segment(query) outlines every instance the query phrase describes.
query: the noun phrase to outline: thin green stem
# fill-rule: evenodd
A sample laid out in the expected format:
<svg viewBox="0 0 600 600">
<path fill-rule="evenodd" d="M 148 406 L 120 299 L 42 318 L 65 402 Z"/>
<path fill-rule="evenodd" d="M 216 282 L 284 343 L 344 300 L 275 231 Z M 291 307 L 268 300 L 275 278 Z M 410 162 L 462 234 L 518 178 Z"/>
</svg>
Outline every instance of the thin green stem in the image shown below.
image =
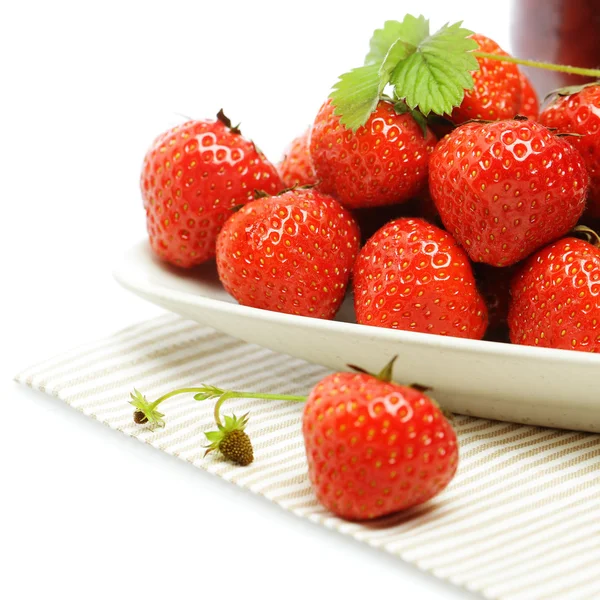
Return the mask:
<svg viewBox="0 0 600 600">
<path fill-rule="evenodd" d="M 306 401 L 306 397 L 302 396 L 271 394 L 246 392 L 230 391 L 225 391 L 215 404 L 214 411 L 214 417 L 217 425 L 222 425 L 220 418 L 220 408 L 224 401 L 231 398 L 250 398 L 270 400 L 275 400 L 297 402 L 302 402 Z"/>
<path fill-rule="evenodd" d="M 224 401 L 232 397 L 231 392 L 224 392 L 215 404 L 214 409 L 214 417 L 215 421 L 218 426 L 222 426 L 222 422 L 220 418 L 220 408 Z"/>
<path fill-rule="evenodd" d="M 214 407 L 214 415 L 217 425 L 222 425 L 220 417 L 220 408 L 224 401 L 231 398 L 251 398 L 269 400 L 273 400 L 297 402 L 302 402 L 306 401 L 306 397 L 302 396 L 278 394 L 272 394 L 234 391 L 226 390 L 220 396 Z M 160 397 L 149 405 L 153 410 L 161 403 L 169 398 L 179 394 L 188 393 L 196 394 L 206 392 L 208 388 L 204 387 L 193 387 L 176 389 Z"/>
<path fill-rule="evenodd" d="M 192 387 L 190 388 L 183 388 L 172 391 L 160 397 L 156 400 L 150 404 L 151 408 L 156 408 L 160 403 L 169 398 L 179 394 L 186 393 L 196 393 L 205 391 L 205 388 Z"/>
<path fill-rule="evenodd" d="M 513 63 L 526 66 L 567 73 L 596 78 L 600 78 L 600 70 L 596 69 L 584 68 L 565 65 L 560 65 L 539 61 L 535 61 L 526 59 L 522 59 L 510 56 L 504 56 L 478 51 L 474 51 L 473 54 L 478 57 L 505 62 Z"/>
</svg>

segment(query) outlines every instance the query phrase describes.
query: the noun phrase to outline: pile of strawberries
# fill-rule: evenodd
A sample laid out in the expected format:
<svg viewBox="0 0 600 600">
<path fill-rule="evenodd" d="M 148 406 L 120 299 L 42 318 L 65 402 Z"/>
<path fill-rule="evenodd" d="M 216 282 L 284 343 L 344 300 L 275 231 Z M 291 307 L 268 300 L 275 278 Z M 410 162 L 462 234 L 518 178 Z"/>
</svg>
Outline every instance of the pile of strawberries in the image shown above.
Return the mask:
<svg viewBox="0 0 600 600">
<path fill-rule="evenodd" d="M 160 258 L 186 269 L 215 258 L 222 286 L 243 305 L 297 315 L 333 319 L 352 281 L 356 319 L 359 324 L 475 339 L 485 338 L 546 347 L 592 351 L 600 350 L 600 253 L 592 231 L 582 228 L 575 238 L 573 229 L 600 216 L 600 85 L 591 84 L 557 93 L 540 113 L 534 90 L 516 64 L 478 57 L 479 71 L 473 72 L 474 86 L 446 120 L 421 120 L 394 100 L 382 98 L 364 125 L 355 130 L 343 126 L 331 100 L 324 102 L 311 128 L 292 143 L 278 169 L 220 113 L 216 121 L 190 121 L 159 136 L 145 156 L 141 181 L 151 247 Z M 483 52 L 505 54 L 492 40 L 478 34 L 474 38 Z"/>
</svg>

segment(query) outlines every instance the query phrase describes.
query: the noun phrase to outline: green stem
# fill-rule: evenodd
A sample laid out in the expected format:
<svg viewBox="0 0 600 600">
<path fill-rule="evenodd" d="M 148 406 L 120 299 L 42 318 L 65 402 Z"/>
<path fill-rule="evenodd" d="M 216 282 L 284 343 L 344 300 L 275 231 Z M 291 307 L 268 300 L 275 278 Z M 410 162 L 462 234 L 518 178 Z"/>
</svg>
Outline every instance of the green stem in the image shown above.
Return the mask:
<svg viewBox="0 0 600 600">
<path fill-rule="evenodd" d="M 306 401 L 306 397 L 302 396 L 271 394 L 230 391 L 225 391 L 225 393 L 221 395 L 214 408 L 214 415 L 217 425 L 221 425 L 219 410 L 224 401 L 231 398 L 249 398 L 269 400 L 275 400 L 297 402 L 302 402 Z"/>
<path fill-rule="evenodd" d="M 192 387 L 190 388 L 181 388 L 170 392 L 160 397 L 156 400 L 150 404 L 151 408 L 155 408 L 161 403 L 165 400 L 179 394 L 188 393 L 196 393 L 205 391 L 205 388 Z"/>
<path fill-rule="evenodd" d="M 275 400 L 297 402 L 302 402 L 306 401 L 306 397 L 302 396 L 278 394 L 257 393 L 251 392 L 244 392 L 228 390 L 224 390 L 215 404 L 214 411 L 214 415 L 217 425 L 223 425 L 220 416 L 220 408 L 224 401 L 231 398 L 251 398 L 269 400 Z M 204 387 L 193 387 L 176 389 L 160 397 L 150 404 L 150 408 L 155 409 L 162 402 L 176 395 L 187 393 L 196 394 L 206 392 L 208 388 Z"/>
<path fill-rule="evenodd" d="M 473 54 L 478 57 L 505 62 L 513 63 L 526 66 L 567 73 L 596 78 L 600 78 L 600 70 L 596 69 L 584 68 L 565 65 L 560 65 L 538 61 L 517 58 L 510 56 L 504 56 L 478 51 L 474 51 Z"/>
</svg>

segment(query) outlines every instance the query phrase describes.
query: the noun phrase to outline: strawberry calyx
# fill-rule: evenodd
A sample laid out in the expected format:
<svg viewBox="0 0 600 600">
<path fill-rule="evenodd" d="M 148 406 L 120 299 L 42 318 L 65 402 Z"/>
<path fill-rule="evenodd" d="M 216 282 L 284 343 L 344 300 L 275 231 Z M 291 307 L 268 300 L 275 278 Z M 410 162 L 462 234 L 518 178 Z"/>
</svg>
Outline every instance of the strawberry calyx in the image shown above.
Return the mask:
<svg viewBox="0 0 600 600">
<path fill-rule="evenodd" d="M 228 128 L 232 134 L 241 134 L 240 124 L 233 126 L 231 121 L 224 113 L 223 109 L 220 109 L 217 114 L 217 120 L 221 122 L 224 126 Z"/>
<path fill-rule="evenodd" d="M 254 200 L 259 199 L 267 197 L 278 197 L 292 191 L 301 190 L 309 190 L 317 187 L 321 182 L 319 180 L 314 183 L 299 185 L 294 185 L 290 187 L 285 188 L 275 194 L 271 194 L 267 193 L 262 190 L 254 189 Z"/>
<path fill-rule="evenodd" d="M 372 373 L 359 366 L 349 364 L 348 367 L 353 371 L 371 376 L 383 382 L 389 383 L 393 383 L 392 377 L 394 364 L 398 357 L 397 354 L 388 362 L 378 374 Z M 452 422 L 454 415 L 443 407 L 433 398 L 428 393 L 433 388 L 417 383 L 413 383 L 405 386 L 428 395 L 427 396 L 432 404 L 444 415 L 449 422 Z"/>
<path fill-rule="evenodd" d="M 156 404 L 152 404 L 148 402 L 143 394 L 134 388 L 133 392 L 130 394 L 131 400 L 130 402 L 136 409 L 133 416 L 135 424 L 149 424 L 150 426 L 163 427 L 165 423 L 163 418 L 164 414 L 156 410 Z"/>
<path fill-rule="evenodd" d="M 578 225 L 571 230 L 571 234 L 582 238 L 589 243 L 595 247 L 600 249 L 600 235 L 594 230 L 584 225 Z"/>
<path fill-rule="evenodd" d="M 346 366 L 351 370 L 360 373 L 368 375 L 377 379 L 384 382 L 388 383 L 392 381 L 393 368 L 394 364 L 398 357 L 396 354 L 383 368 L 380 372 L 376 374 L 369 371 L 357 365 L 349 364 Z"/>
<path fill-rule="evenodd" d="M 348 364 L 347 366 L 353 371 L 365 374 L 387 383 L 393 382 L 393 367 L 399 355 L 395 355 L 383 368 L 378 374 L 372 373 L 361 367 L 356 365 Z M 433 388 L 417 383 L 413 383 L 406 386 L 421 392 L 427 392 Z"/>
<path fill-rule="evenodd" d="M 560 97 L 569 96 L 578 93 L 587 88 L 596 86 L 600 85 L 600 79 L 592 82 L 577 85 L 565 86 L 551 91 L 545 96 L 544 101 L 545 102 L 549 101 L 550 104 L 555 101 Z"/>
</svg>

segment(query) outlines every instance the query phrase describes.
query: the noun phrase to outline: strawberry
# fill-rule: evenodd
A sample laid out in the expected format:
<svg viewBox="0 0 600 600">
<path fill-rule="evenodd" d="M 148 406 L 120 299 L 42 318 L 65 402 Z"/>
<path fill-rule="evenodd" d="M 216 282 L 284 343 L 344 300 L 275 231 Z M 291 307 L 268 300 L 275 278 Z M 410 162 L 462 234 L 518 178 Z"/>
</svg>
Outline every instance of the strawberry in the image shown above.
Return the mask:
<svg viewBox="0 0 600 600">
<path fill-rule="evenodd" d="M 214 256 L 217 234 L 235 207 L 253 200 L 255 189 L 275 194 L 283 187 L 277 171 L 251 141 L 246 140 L 220 111 L 216 121 L 189 121 L 166 132 L 156 139 L 145 156 L 141 177 L 141 188 L 147 219 L 147 227 L 151 246 L 155 253 L 164 260 L 178 266 L 187 268 L 203 263 Z"/>
<path fill-rule="evenodd" d="M 539 102 L 537 94 L 529 78 L 520 70 L 521 92 L 521 105 L 518 111 L 519 115 L 527 117 L 533 120 L 537 120 L 539 115 Z"/>
<path fill-rule="evenodd" d="M 436 403 L 425 394 L 420 386 L 409 387 L 390 383 L 393 360 L 376 376 L 365 373 L 336 373 L 323 378 L 307 396 L 228 390 L 205 384 L 173 390 L 150 402 L 136 389 L 131 395 L 135 422 L 148 424 L 153 427 L 166 425 L 156 407 L 166 400 L 180 394 L 192 394 L 196 401 L 217 400 L 214 409 L 218 430 L 204 433 L 210 443 L 206 453 L 216 450 L 230 461 L 243 466 L 250 464 L 254 457 L 251 441 L 244 430 L 249 415 L 240 418 L 226 416 L 221 421 L 220 408 L 224 401 L 233 398 L 252 398 L 273 401 L 304 402 L 302 426 L 310 479 L 317 497 L 324 506 L 342 518 L 356 520 L 373 518 L 405 509 L 427 501 L 443 490 L 452 479 L 457 469 L 459 456 L 456 434 Z"/>
<path fill-rule="evenodd" d="M 299 186 L 313 185 L 317 182 L 316 177 L 310 156 L 309 149 L 309 144 L 310 128 L 305 133 L 293 140 L 278 167 L 278 171 L 285 186 L 289 188 Z"/>
<path fill-rule="evenodd" d="M 450 234 L 420 219 L 405 219 L 390 222 L 376 233 L 363 247 L 355 263 L 354 272 L 355 312 L 358 323 L 391 328 L 477 339 L 482 339 L 487 325 L 487 312 L 484 300 L 478 291 L 467 255 L 457 244 Z"/>
<path fill-rule="evenodd" d="M 344 206 L 351 208 L 362 208 L 402 203 L 422 191 L 426 187 L 429 156 L 437 140 L 432 132 L 425 125 L 425 133 L 409 113 L 398 114 L 391 102 L 381 100 L 364 125 L 354 132 L 341 124 L 331 101 L 327 101 L 320 109 L 313 126 L 310 145 L 310 152 L 321 190 L 336 197 Z"/>
<path fill-rule="evenodd" d="M 588 200 L 588 214 L 592 217 L 600 217 L 600 85 L 593 84 L 572 89 L 567 88 L 559 93 L 553 102 L 544 109 L 540 115 L 540 122 L 549 127 L 555 128 L 562 133 L 571 133 L 580 135 L 564 138 L 571 144 L 579 150 L 585 162 L 590 178 L 590 186 Z"/>
<path fill-rule="evenodd" d="M 508 317 L 511 342 L 535 346 L 595 352 L 600 351 L 600 250 L 588 242 L 572 237 L 566 237 L 544 248 L 528 259 L 513 279 L 511 286 L 512 300 Z"/>
<path fill-rule="evenodd" d="M 477 57 L 480 69 L 472 73 L 474 88 L 465 91 L 464 98 L 459 107 L 455 108 L 452 112 L 451 118 L 454 123 L 459 124 L 474 119 L 497 120 L 512 118 L 520 111 L 522 99 L 521 76 L 517 65 L 481 57 Z M 497 43 L 483 35 L 476 34 L 471 37 L 477 42 L 480 52 L 503 56 L 509 56 Z"/>
<path fill-rule="evenodd" d="M 466 250 L 472 260 L 498 266 L 506 266 L 516 263 L 537 249 L 565 234 L 576 224 L 584 209 L 588 180 L 588 176 L 581 156 L 566 140 L 554 135 L 544 126 L 529 120 L 509 120 L 485 124 L 471 123 L 459 127 L 439 143 L 432 155 L 430 166 L 430 192 L 446 228 Z"/>
<path fill-rule="evenodd" d="M 436 404 L 422 392 L 410 387 L 394 384 L 365 373 L 335 373 L 324 378 L 311 391 L 303 412 L 302 427 L 310 477 L 317 499 L 330 511 L 343 518 L 351 520 L 373 519 L 426 502 L 444 489 L 454 477 L 458 463 L 458 447 L 455 432 Z"/>
<path fill-rule="evenodd" d="M 334 199 L 314 190 L 295 189 L 274 197 L 261 198 L 243 207 L 227 221 L 217 239 L 217 265 L 219 276 L 226 290 L 243 305 L 286 313 L 329 319 L 333 318 L 343 299 L 352 268 L 359 246 L 360 233 L 354 218 Z"/>
</svg>

